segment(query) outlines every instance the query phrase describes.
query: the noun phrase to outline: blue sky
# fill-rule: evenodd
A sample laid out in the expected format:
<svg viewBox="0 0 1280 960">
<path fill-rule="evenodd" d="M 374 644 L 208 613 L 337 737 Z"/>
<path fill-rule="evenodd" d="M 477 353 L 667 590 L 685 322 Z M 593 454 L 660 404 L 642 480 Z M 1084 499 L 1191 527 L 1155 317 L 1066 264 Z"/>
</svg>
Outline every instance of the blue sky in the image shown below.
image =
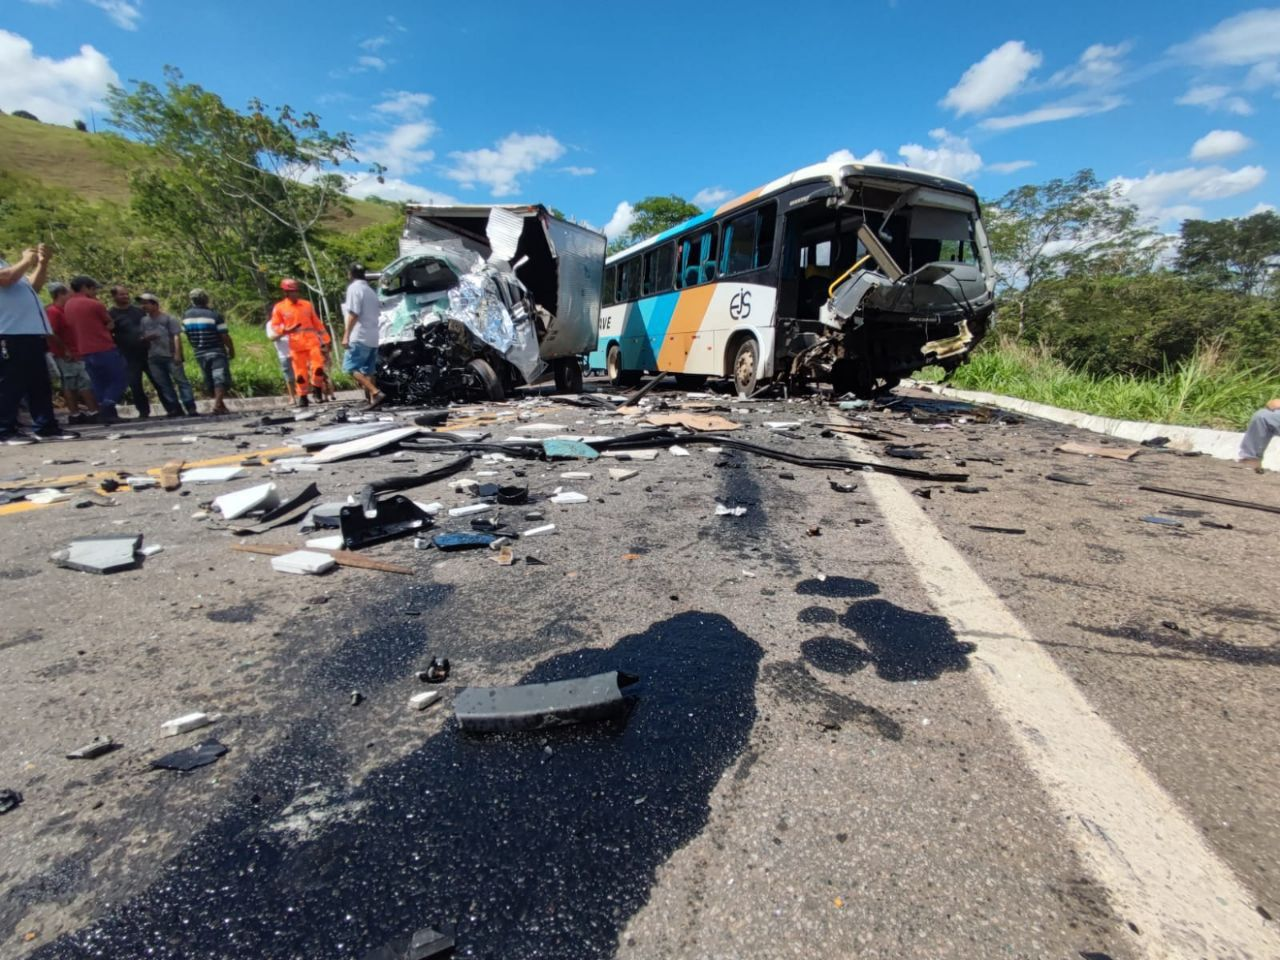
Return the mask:
<svg viewBox="0 0 1280 960">
<path fill-rule="evenodd" d="M 101 97 L 108 82 L 160 80 L 166 63 L 241 109 L 252 96 L 320 114 L 326 128 L 355 134 L 362 157 L 388 166 L 385 185 L 355 175 L 352 192 L 425 200 L 540 201 L 615 233 L 625 226 L 630 203 L 650 194 L 676 193 L 709 206 L 803 165 L 845 153 L 930 169 L 972 182 L 985 198 L 1091 166 L 1165 229 L 1187 216 L 1235 217 L 1280 203 L 1280 185 L 1270 167 L 1280 143 L 1280 7 L 1179 2 L 968 3 L 880 0 L 856 3 L 652 3 L 644 7 L 572 2 L 278 3 L 202 0 L 1 0 L 0 5 L 0 110 L 28 109 L 47 121 L 70 123 Z"/>
</svg>

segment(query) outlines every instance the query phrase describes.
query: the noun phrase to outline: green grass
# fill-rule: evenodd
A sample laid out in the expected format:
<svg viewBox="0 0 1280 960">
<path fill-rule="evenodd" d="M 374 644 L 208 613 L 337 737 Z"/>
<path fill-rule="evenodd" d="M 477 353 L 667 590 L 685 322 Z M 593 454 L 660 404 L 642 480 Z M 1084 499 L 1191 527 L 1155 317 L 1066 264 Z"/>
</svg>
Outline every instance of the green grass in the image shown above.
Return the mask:
<svg viewBox="0 0 1280 960">
<path fill-rule="evenodd" d="M 110 133 L 89 133 L 58 125 L 36 122 L 6 114 L 0 116 L 0 170 L 31 177 L 47 186 L 65 189 L 89 202 L 106 201 L 127 205 L 130 198 L 129 173 L 138 166 L 150 162 L 152 155 L 149 147 Z M 353 233 L 367 226 L 385 223 L 399 217 L 396 205 L 349 199 L 350 216 L 334 216 L 330 222 L 334 229 L 344 233 Z"/>
<path fill-rule="evenodd" d="M 1044 350 L 1006 341 L 979 351 L 954 373 L 949 384 L 957 388 L 997 393 L 1087 413 L 1121 419 L 1235 430 L 1242 430 L 1251 415 L 1269 399 L 1280 396 L 1280 371 L 1248 366 L 1227 357 L 1216 347 L 1205 344 L 1191 357 L 1150 376 L 1121 375 L 1095 376 L 1067 367 Z M 938 381 L 942 371 L 928 368 L 920 373 L 920 379 Z"/>
<path fill-rule="evenodd" d="M 274 346 L 266 337 L 261 325 L 229 324 L 236 353 L 235 359 L 231 361 L 232 385 L 231 396 L 239 397 L 284 396 L 288 389 L 282 373 Z M 198 396 L 203 396 L 202 376 L 188 347 L 184 347 L 185 370 Z M 336 389 L 343 390 L 355 387 L 354 381 L 341 371 L 336 356 L 330 370 Z"/>
</svg>

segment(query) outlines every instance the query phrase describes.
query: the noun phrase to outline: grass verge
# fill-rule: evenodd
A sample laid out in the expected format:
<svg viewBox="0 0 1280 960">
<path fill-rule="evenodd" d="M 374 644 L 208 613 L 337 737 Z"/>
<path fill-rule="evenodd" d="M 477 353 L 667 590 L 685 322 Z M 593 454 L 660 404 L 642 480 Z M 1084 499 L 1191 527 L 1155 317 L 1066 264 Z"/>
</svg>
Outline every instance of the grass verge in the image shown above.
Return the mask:
<svg viewBox="0 0 1280 960">
<path fill-rule="evenodd" d="M 1247 366 L 1226 356 L 1214 345 L 1202 345 L 1193 356 L 1146 376 L 1123 374 L 1096 376 L 1073 369 L 1054 358 L 1044 349 L 1006 341 L 977 352 L 951 376 L 950 385 L 960 389 L 997 393 L 1073 410 L 1121 419 L 1242 431 L 1251 414 L 1272 398 L 1280 396 L 1280 370 Z M 942 370 L 928 367 L 918 375 L 921 380 L 940 381 Z"/>
</svg>

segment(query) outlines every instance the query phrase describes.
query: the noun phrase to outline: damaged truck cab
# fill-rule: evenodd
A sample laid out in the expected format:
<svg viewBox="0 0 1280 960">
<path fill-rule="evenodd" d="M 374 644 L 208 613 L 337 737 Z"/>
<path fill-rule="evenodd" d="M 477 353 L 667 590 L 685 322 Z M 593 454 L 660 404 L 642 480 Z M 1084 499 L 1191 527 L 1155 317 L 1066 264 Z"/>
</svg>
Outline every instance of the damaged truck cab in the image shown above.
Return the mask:
<svg viewBox="0 0 1280 960">
<path fill-rule="evenodd" d="M 892 165 L 828 162 L 803 168 L 607 259 L 600 336 L 588 364 L 606 369 L 614 383 L 634 382 L 643 372 L 672 372 L 694 382 L 709 377 L 732 376 L 738 393 L 746 396 L 770 378 L 796 385 L 809 381 L 830 382 L 837 394 L 851 392 L 864 397 L 896 385 L 903 376 L 932 363 L 954 370 L 985 335 L 992 319 L 994 275 L 977 197 L 971 186 L 951 179 Z"/>
<path fill-rule="evenodd" d="M 378 385 L 391 398 L 408 404 L 473 399 L 502 400 L 513 387 L 538 382 L 550 365 L 559 391 L 580 391 L 583 373 L 579 359 L 596 344 L 606 237 L 595 231 L 555 218 L 541 205 L 409 206 L 400 244 L 400 257 L 383 269 L 377 283 L 381 307 Z"/>
</svg>

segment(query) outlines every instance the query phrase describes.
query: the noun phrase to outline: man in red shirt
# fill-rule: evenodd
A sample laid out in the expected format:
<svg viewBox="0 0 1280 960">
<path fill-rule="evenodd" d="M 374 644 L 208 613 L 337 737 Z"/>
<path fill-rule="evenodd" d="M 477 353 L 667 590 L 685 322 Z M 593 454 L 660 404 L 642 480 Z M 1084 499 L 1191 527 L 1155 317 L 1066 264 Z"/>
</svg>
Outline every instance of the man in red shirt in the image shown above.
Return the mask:
<svg viewBox="0 0 1280 960">
<path fill-rule="evenodd" d="M 70 295 L 70 290 L 64 283 L 54 283 L 49 286 L 49 292 L 53 299 L 45 310 L 53 333 L 48 339 L 62 386 L 62 392 L 69 416 L 67 421 L 72 424 L 93 423 L 97 421 L 98 407 L 85 366 L 80 357 L 73 332 L 65 320 L 64 306 Z"/>
<path fill-rule="evenodd" d="M 329 392 L 329 381 L 325 368 L 330 346 L 329 334 L 309 301 L 300 299 L 300 286 L 296 280 L 285 278 L 280 284 L 287 297 L 275 304 L 271 319 L 271 328 L 276 337 L 287 336 L 294 373 L 298 407 L 308 406 L 308 391 L 314 391 L 317 401 Z"/>
<path fill-rule="evenodd" d="M 97 298 L 99 284 L 88 276 L 76 276 L 70 282 L 72 294 L 63 306 L 64 318 L 76 351 L 84 364 L 99 404 L 99 418 L 102 423 L 113 423 L 117 421 L 116 407 L 124 393 L 127 381 L 127 366 L 112 337 L 113 322 L 102 303 Z"/>
</svg>

